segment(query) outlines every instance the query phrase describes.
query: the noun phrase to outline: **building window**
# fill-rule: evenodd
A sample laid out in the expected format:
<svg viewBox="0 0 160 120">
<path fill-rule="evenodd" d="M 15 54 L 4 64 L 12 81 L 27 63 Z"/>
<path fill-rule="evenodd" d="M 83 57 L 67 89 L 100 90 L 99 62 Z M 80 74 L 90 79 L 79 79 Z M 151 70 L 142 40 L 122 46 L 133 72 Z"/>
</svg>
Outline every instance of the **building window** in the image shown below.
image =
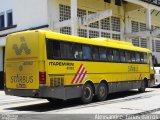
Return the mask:
<svg viewBox="0 0 160 120">
<path fill-rule="evenodd" d="M 112 38 L 118 40 L 122 39 L 121 38 L 121 35 L 119 34 L 112 34 Z"/>
<path fill-rule="evenodd" d="M 140 46 L 139 42 L 139 38 L 134 38 L 133 40 L 132 38 L 132 42 L 134 46 Z"/>
<path fill-rule="evenodd" d="M 87 15 L 87 11 L 82 9 L 78 9 L 77 12 L 77 16 L 80 17 Z"/>
<path fill-rule="evenodd" d="M 78 29 L 78 36 L 83 37 L 87 37 L 87 30 L 85 29 Z"/>
<path fill-rule="evenodd" d="M 110 30 L 110 18 L 107 18 L 103 19 L 100 21 L 101 25 L 101 29 L 108 30 Z"/>
<path fill-rule="evenodd" d="M 155 26 L 155 29 L 160 29 L 160 27 L 159 26 Z M 160 34 L 156 36 L 156 38 L 160 38 Z"/>
<path fill-rule="evenodd" d="M 99 21 L 97 21 L 88 25 L 90 26 L 88 27 L 95 28 L 99 28 Z M 96 12 L 88 11 L 88 15 L 93 14 Z"/>
<path fill-rule="evenodd" d="M 120 18 L 118 17 L 111 17 L 112 29 L 114 31 L 120 32 Z"/>
<path fill-rule="evenodd" d="M 13 24 L 13 14 L 11 10 L 7 12 L 7 26 L 12 26 Z"/>
<path fill-rule="evenodd" d="M 153 38 L 152 43 L 152 51 L 155 52 L 155 40 Z"/>
<path fill-rule="evenodd" d="M 95 38 L 100 37 L 111 38 L 119 40 L 121 39 L 121 18 L 119 17 L 115 17 L 115 16 L 113 17 L 105 18 L 101 20 L 99 20 L 89 24 L 82 27 L 79 27 L 77 31 L 78 31 L 78 36 L 84 37 Z M 60 4 L 59 7 L 59 21 L 62 22 L 62 21 L 71 19 L 71 7 L 69 6 Z M 91 15 L 89 14 L 94 14 L 95 12 L 83 9 L 78 8 L 77 11 L 77 17 L 81 17 Z M 66 34 L 71 34 L 71 27 L 69 26 L 64 27 L 60 28 L 60 32 Z"/>
<path fill-rule="evenodd" d="M 60 28 L 60 33 L 67 34 L 71 35 L 71 27 L 64 27 Z"/>
<path fill-rule="evenodd" d="M 140 23 L 140 31 L 146 31 L 146 24 L 144 23 Z"/>
<path fill-rule="evenodd" d="M 99 32 L 98 31 L 94 31 L 90 30 L 89 33 L 89 38 L 95 38 L 99 37 Z"/>
<path fill-rule="evenodd" d="M 110 38 L 110 33 L 101 32 L 101 37 L 108 38 Z"/>
<path fill-rule="evenodd" d="M 156 52 L 160 52 L 160 41 L 159 40 L 155 40 L 156 50 Z"/>
<path fill-rule="evenodd" d="M 132 31 L 133 32 L 138 32 L 139 31 L 139 27 L 138 28 L 139 24 L 138 26 L 138 22 L 135 21 L 131 21 Z"/>
<path fill-rule="evenodd" d="M 147 39 L 145 38 L 140 38 L 141 42 L 141 47 L 146 48 L 147 48 Z"/>
<path fill-rule="evenodd" d="M 71 17 L 71 10 L 70 6 L 62 5 L 60 3 L 59 8 L 60 17 L 59 20 L 60 22 L 66 20 L 70 19 Z"/>
<path fill-rule="evenodd" d="M 5 27 L 5 26 L 4 13 L 0 14 L 0 29 Z"/>
</svg>

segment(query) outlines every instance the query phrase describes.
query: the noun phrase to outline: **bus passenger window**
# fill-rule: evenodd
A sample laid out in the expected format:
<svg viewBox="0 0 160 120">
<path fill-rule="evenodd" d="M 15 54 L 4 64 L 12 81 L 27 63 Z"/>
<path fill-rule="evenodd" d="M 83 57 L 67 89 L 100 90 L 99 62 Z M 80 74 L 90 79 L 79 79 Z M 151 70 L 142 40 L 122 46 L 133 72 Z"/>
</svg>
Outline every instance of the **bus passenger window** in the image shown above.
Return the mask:
<svg viewBox="0 0 160 120">
<path fill-rule="evenodd" d="M 120 58 L 121 62 L 126 62 L 125 52 L 122 50 L 120 52 Z"/>
<path fill-rule="evenodd" d="M 53 46 L 51 45 L 53 45 L 51 40 L 46 40 L 47 53 L 47 58 L 49 59 L 53 59 Z"/>
<path fill-rule="evenodd" d="M 100 60 L 102 60 L 107 61 L 106 48 L 99 48 Z"/>
<path fill-rule="evenodd" d="M 142 53 L 144 54 L 144 63 L 147 63 L 147 54 L 146 53 Z"/>
<path fill-rule="evenodd" d="M 111 49 L 107 49 L 108 53 L 108 61 L 113 61 L 113 50 Z"/>
<path fill-rule="evenodd" d="M 93 60 L 99 60 L 99 51 L 98 47 L 94 47 L 93 45 L 92 50 L 92 56 Z"/>
<path fill-rule="evenodd" d="M 73 55 L 74 59 L 82 59 L 82 46 L 79 44 L 73 44 L 72 47 Z"/>
<path fill-rule="evenodd" d="M 135 61 L 136 63 L 135 52 L 131 52 L 131 60 L 134 64 Z"/>
<path fill-rule="evenodd" d="M 73 55 L 72 54 L 72 50 L 71 47 L 72 49 L 72 44 L 70 43 L 65 42 L 61 42 L 61 57 L 64 59 L 74 59 Z"/>
<path fill-rule="evenodd" d="M 140 53 L 136 52 L 136 62 L 139 63 L 140 61 Z"/>
<path fill-rule="evenodd" d="M 91 60 L 91 50 L 90 46 L 85 45 L 84 44 L 82 48 L 83 54 L 83 59 L 86 60 Z"/>
<path fill-rule="evenodd" d="M 113 61 L 118 62 L 120 61 L 120 57 L 119 52 L 118 50 L 113 50 Z"/>
<path fill-rule="evenodd" d="M 131 62 L 131 56 L 130 51 L 125 51 L 126 60 L 127 62 Z"/>
<path fill-rule="evenodd" d="M 144 63 L 144 54 L 142 52 L 140 55 L 141 63 Z"/>
<path fill-rule="evenodd" d="M 51 40 L 47 40 L 47 55 L 48 59 L 54 59 L 61 58 L 60 49 L 60 42 L 59 41 Z"/>
<path fill-rule="evenodd" d="M 53 58 L 60 58 L 61 57 L 60 50 L 60 42 L 58 41 L 53 41 Z"/>
</svg>

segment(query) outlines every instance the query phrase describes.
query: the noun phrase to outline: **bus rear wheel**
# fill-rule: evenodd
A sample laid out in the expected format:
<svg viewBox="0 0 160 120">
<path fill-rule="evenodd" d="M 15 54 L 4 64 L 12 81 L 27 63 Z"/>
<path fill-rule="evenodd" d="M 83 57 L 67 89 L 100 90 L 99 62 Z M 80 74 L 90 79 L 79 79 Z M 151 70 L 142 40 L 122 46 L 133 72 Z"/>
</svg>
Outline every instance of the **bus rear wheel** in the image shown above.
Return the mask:
<svg viewBox="0 0 160 120">
<path fill-rule="evenodd" d="M 91 84 L 88 83 L 84 85 L 82 91 L 81 101 L 85 104 L 87 104 L 91 102 L 92 102 L 93 98 L 93 89 Z"/>
<path fill-rule="evenodd" d="M 98 101 L 102 101 L 106 100 L 107 96 L 108 96 L 108 92 L 106 83 L 102 82 L 101 82 L 98 87 L 97 97 L 96 95 L 96 97 Z"/>
<path fill-rule="evenodd" d="M 140 88 L 137 90 L 141 93 L 145 92 L 146 86 L 146 81 L 144 79 L 141 83 L 141 88 Z"/>
</svg>

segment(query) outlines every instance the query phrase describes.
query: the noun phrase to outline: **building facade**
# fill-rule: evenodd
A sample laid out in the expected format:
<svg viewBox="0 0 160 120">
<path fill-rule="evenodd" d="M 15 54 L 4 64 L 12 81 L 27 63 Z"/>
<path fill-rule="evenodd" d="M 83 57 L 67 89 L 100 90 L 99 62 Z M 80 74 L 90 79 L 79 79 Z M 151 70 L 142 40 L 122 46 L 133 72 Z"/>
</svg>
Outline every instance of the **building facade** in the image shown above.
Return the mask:
<svg viewBox="0 0 160 120">
<path fill-rule="evenodd" d="M 142 47 L 152 49 L 153 53 L 157 59 L 157 63 L 160 64 L 160 37 L 159 33 L 160 23 L 160 0 L 98 0 L 13 0 L 0 0 L 0 72 L 0 82 L 1 86 L 3 81 L 4 61 L 4 56 L 6 37 L 8 34 L 20 31 L 38 29 L 45 29 L 67 34 L 71 34 L 79 36 L 92 38 L 99 37 L 103 37 L 112 38 L 118 40 L 128 41 L 133 43 L 134 45 Z M 91 23 L 83 25 L 81 24 L 82 18 L 86 18 L 93 14 L 97 17 L 96 14 L 108 10 L 112 10 L 112 15 L 101 18 Z M 150 34 L 155 32 L 156 30 L 156 34 Z"/>
</svg>

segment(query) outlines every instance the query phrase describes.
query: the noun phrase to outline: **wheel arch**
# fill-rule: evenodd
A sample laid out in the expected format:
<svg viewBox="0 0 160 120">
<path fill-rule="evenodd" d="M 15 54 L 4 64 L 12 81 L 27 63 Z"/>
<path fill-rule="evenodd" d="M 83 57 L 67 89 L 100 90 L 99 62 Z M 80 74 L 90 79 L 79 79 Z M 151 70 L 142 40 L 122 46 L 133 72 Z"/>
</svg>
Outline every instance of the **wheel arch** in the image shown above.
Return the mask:
<svg viewBox="0 0 160 120">
<path fill-rule="evenodd" d="M 87 84 L 91 84 L 91 85 L 93 89 L 94 95 L 98 94 L 97 93 L 98 88 L 99 84 L 103 82 L 104 83 L 107 85 L 107 90 L 109 94 L 109 88 L 107 80 L 103 80 L 105 79 L 101 80 L 98 84 L 94 84 L 91 80 L 87 80 L 84 84 L 84 85 Z"/>
<path fill-rule="evenodd" d="M 84 86 L 86 84 L 90 84 L 91 85 L 93 89 L 93 93 L 95 94 L 96 92 L 96 88 L 94 84 L 91 80 L 87 80 L 83 85 Z"/>
<path fill-rule="evenodd" d="M 108 92 L 109 92 L 109 88 L 107 80 L 101 80 L 99 84 L 101 83 L 105 83 L 107 87 Z"/>
</svg>

